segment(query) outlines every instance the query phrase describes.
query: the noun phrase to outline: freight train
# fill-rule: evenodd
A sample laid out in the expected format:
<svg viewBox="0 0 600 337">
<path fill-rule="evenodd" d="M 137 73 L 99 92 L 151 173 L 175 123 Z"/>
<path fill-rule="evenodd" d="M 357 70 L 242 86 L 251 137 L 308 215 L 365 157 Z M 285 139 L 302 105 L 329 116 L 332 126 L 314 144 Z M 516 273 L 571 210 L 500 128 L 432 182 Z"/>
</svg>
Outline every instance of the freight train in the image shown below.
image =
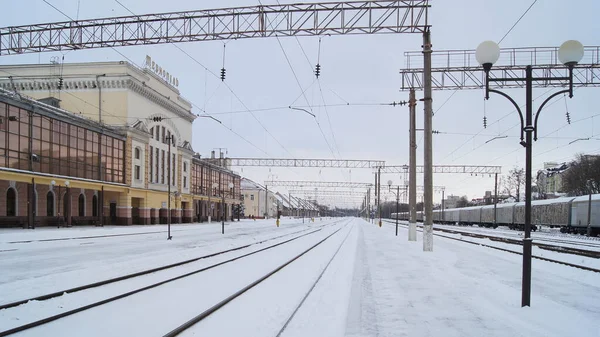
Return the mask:
<svg viewBox="0 0 600 337">
<path fill-rule="evenodd" d="M 439 224 L 466 225 L 477 225 L 483 227 L 489 227 L 506 226 L 512 229 L 523 230 L 525 214 L 525 202 L 497 204 L 495 213 L 494 205 L 476 206 L 471 207 L 433 210 L 433 222 Z M 559 227 L 561 232 L 587 234 L 589 195 L 577 197 L 563 197 L 554 199 L 538 200 L 532 201 L 531 217 L 532 221 L 532 230 L 537 230 L 540 226 Z M 591 209 L 590 215 L 592 236 L 600 235 L 600 194 L 592 194 L 591 199 Z M 409 216 L 408 212 L 398 213 L 392 213 L 392 218 L 397 217 L 402 220 L 408 220 Z M 417 212 L 417 221 L 423 221 L 423 212 Z"/>
</svg>

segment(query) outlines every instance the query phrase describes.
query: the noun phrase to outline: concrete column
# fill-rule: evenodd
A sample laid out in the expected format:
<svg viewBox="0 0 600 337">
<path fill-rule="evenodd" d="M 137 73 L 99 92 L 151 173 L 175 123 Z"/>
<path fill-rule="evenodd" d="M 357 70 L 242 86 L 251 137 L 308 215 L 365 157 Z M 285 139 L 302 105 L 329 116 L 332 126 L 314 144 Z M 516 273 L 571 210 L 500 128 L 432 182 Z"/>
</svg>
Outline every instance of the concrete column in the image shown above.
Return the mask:
<svg viewBox="0 0 600 337">
<path fill-rule="evenodd" d="M 431 47 L 430 32 L 428 28 L 423 35 L 424 73 L 423 71 L 424 95 L 424 149 L 424 211 L 423 234 L 423 251 L 433 251 L 433 223 L 432 219 L 433 211 L 433 179 L 432 136 L 432 92 L 431 69 Z"/>
<path fill-rule="evenodd" d="M 409 96 L 410 131 L 409 142 L 410 146 L 409 153 L 409 226 L 408 241 L 417 241 L 416 232 L 416 99 L 415 90 L 411 88 Z"/>
</svg>

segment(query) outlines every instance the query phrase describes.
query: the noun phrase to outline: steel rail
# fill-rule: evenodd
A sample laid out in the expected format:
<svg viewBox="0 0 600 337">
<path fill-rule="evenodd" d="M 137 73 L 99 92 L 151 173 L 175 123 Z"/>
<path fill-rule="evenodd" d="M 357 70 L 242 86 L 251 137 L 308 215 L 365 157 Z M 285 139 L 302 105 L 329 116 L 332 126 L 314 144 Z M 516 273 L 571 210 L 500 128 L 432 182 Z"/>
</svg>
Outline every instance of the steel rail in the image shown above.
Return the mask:
<svg viewBox="0 0 600 337">
<path fill-rule="evenodd" d="M 200 273 L 231 262 L 274 248 L 306 236 L 320 231 L 325 227 L 333 225 L 340 221 L 338 221 L 331 224 L 327 224 L 316 230 L 298 236 L 255 251 L 238 256 L 215 264 L 155 283 L 99 301 L 67 311 L 16 327 L 4 331 L 0 331 L 0 337 L 6 336 L 42 325 L 68 316 L 124 298 L 171 282 Z"/>
<path fill-rule="evenodd" d="M 162 337 L 173 337 L 178 335 L 189 328 L 220 309 L 221 308 L 244 293 L 270 277 L 285 267 L 298 259 L 340 231 L 342 228 L 339 229 L 330 234 L 323 239 L 289 260 L 263 276 L 216 304 L 166 334 Z"/>
<path fill-rule="evenodd" d="M 434 235 L 445 238 L 458 241 L 494 249 L 511 253 L 519 255 L 523 255 L 523 253 L 504 248 L 494 246 L 476 242 L 465 240 L 459 238 L 455 238 L 443 235 L 438 233 L 434 233 Z M 532 255 L 532 258 L 564 265 L 575 268 L 577 268 L 598 273 L 600 273 L 600 269 L 593 268 L 585 266 L 574 264 L 567 262 L 547 258 L 539 256 Z M 392 223 L 386 219 L 385 222 Z M 400 225 L 407 227 L 404 223 Z M 463 234 L 462 232 L 457 234 Z M 434 232 L 436 229 L 434 227 Z"/>
<path fill-rule="evenodd" d="M 277 334 L 276 337 L 280 337 L 283 332 L 294 317 L 299 309 L 304 303 L 308 297 L 312 292 L 324 274 L 328 269 L 330 265 L 339 252 L 349 236 L 352 230 L 350 230 L 344 239 L 340 244 L 337 249 L 319 275 L 298 305 L 296 307 L 292 313 L 283 326 Z"/>
</svg>

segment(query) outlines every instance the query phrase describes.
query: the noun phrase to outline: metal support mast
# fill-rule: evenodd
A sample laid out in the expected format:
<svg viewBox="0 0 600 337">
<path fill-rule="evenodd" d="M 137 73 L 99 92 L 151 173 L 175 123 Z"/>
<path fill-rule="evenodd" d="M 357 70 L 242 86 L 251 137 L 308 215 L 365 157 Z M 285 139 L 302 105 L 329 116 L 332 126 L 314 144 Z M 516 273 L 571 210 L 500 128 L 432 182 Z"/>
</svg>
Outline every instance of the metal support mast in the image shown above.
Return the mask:
<svg viewBox="0 0 600 337">
<path fill-rule="evenodd" d="M 433 164 L 432 151 L 432 98 L 431 75 L 431 47 L 430 32 L 428 28 L 423 34 L 424 76 L 424 142 L 424 212 L 423 235 L 423 251 L 433 251 L 433 223 L 432 219 L 433 211 L 433 177 L 432 168 Z"/>
</svg>

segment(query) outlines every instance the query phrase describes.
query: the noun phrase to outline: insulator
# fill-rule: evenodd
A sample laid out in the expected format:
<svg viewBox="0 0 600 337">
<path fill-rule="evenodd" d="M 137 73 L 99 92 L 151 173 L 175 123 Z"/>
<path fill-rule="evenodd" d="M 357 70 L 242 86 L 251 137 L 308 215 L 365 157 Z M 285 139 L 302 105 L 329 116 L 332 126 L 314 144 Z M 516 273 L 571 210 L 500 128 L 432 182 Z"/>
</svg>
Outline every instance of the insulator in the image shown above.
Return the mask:
<svg viewBox="0 0 600 337">
<path fill-rule="evenodd" d="M 566 115 L 567 123 L 570 124 L 571 124 L 570 114 L 567 110 Z"/>
<path fill-rule="evenodd" d="M 224 80 L 226 76 L 225 77 L 226 70 L 227 69 L 223 68 L 222 67 L 221 72 L 220 78 L 223 82 Z"/>
<path fill-rule="evenodd" d="M 485 115 L 483 118 L 483 127 L 486 128 L 487 128 L 487 118 Z"/>
<path fill-rule="evenodd" d="M 59 90 L 62 89 L 63 85 L 63 78 L 59 78 L 59 82 L 58 87 Z"/>
<path fill-rule="evenodd" d="M 316 67 L 315 74 L 317 78 L 320 76 L 320 68 L 321 68 L 320 64 L 317 64 Z"/>
</svg>

